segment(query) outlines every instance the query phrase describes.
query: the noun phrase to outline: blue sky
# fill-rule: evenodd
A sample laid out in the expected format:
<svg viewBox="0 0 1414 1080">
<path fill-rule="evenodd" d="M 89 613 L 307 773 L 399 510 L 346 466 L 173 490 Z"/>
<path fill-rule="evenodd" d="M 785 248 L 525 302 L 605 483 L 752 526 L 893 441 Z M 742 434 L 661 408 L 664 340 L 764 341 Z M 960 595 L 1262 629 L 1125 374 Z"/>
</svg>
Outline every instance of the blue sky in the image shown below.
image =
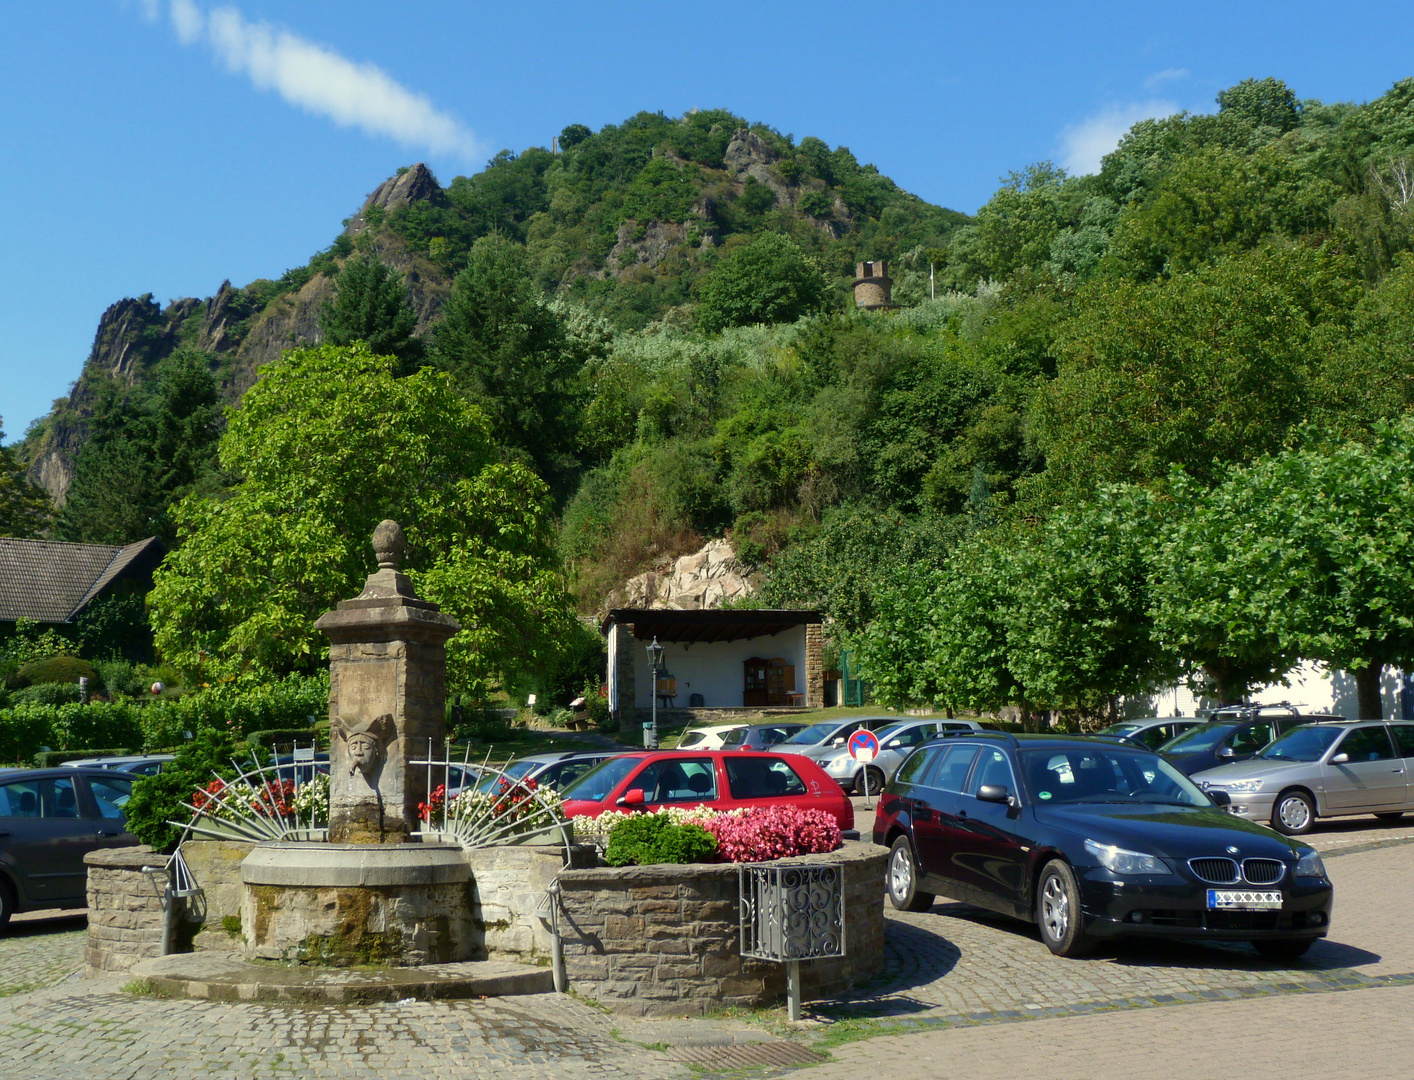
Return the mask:
<svg viewBox="0 0 1414 1080">
<path fill-rule="evenodd" d="M 1414 7 L 1406 3 L 1024 3 L 716 2 L 712 4 L 409 2 L 235 0 L 67 0 L 50 4 L 7 4 L 0 56 L 3 236 L 0 252 L 0 417 L 11 442 L 78 376 L 102 311 L 120 298 L 151 292 L 160 302 L 278 275 L 328 245 L 366 194 L 401 165 L 425 160 L 443 182 L 478 169 L 494 151 L 545 144 L 568 123 L 613 124 L 644 108 L 678 115 L 694 107 L 723 107 L 786 132 L 844 145 L 925 199 L 971 213 L 989 197 L 1001 175 L 1047 157 L 1085 173 L 1133 119 L 1183 109 L 1210 112 L 1215 92 L 1246 77 L 1279 76 L 1305 99 L 1365 101 L 1414 72 Z"/>
</svg>

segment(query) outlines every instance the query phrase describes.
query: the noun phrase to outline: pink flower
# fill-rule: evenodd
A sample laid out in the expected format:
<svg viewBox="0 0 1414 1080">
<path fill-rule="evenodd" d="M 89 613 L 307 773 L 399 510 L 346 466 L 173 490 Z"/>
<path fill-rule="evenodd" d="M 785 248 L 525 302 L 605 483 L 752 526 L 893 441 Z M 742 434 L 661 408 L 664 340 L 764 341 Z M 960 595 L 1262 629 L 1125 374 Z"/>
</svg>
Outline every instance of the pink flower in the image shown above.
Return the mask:
<svg viewBox="0 0 1414 1080">
<path fill-rule="evenodd" d="M 742 816 L 717 816 L 703 822 L 703 826 L 718 840 L 720 858 L 734 862 L 764 861 L 806 854 L 823 853 L 838 849 L 843 842 L 835 817 L 821 810 L 768 806 L 754 808 Z"/>
</svg>

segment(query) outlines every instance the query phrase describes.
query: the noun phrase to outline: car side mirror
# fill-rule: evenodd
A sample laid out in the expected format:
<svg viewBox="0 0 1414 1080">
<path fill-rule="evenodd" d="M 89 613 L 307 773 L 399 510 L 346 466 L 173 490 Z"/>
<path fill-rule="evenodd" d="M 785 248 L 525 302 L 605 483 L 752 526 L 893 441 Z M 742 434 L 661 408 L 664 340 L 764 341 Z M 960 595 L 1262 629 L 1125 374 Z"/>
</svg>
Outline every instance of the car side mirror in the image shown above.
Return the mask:
<svg viewBox="0 0 1414 1080">
<path fill-rule="evenodd" d="M 900 740 L 895 739 L 890 741 L 886 746 L 885 749 L 897 749 L 902 745 Z"/>
<path fill-rule="evenodd" d="M 1221 807 L 1228 807 L 1231 803 L 1231 799 L 1229 793 L 1223 790 L 1212 790 L 1207 792 L 1208 796 L 1214 805 Z"/>
<path fill-rule="evenodd" d="M 844 737 L 837 737 L 833 739 L 831 745 L 834 746 L 842 746 L 845 741 Z"/>
<path fill-rule="evenodd" d="M 1350 760 L 1348 753 L 1343 752 L 1335 755 L 1330 759 L 1330 764 L 1339 765 L 1348 763 Z"/>
<path fill-rule="evenodd" d="M 1219 751 L 1217 756 L 1225 759 L 1229 759 L 1237 757 L 1237 751 L 1231 747 L 1225 747 Z"/>
<path fill-rule="evenodd" d="M 1000 803 L 1007 803 L 1009 799 L 1009 793 L 1006 785 L 994 784 L 985 784 L 980 786 L 977 792 L 978 801 Z"/>
<path fill-rule="evenodd" d="M 629 789 L 621 798 L 617 800 L 617 805 L 624 806 L 643 806 L 646 800 L 643 789 Z"/>
</svg>

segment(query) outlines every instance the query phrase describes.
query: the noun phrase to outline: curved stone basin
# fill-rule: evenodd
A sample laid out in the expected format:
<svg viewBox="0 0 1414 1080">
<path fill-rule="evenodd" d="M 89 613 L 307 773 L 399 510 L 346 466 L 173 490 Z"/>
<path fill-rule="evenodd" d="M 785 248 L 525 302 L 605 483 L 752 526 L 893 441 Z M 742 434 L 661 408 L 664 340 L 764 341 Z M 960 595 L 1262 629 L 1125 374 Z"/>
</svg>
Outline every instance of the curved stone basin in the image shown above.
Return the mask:
<svg viewBox="0 0 1414 1080">
<path fill-rule="evenodd" d="M 411 966 L 465 961 L 474 957 L 468 861 L 459 846 L 439 843 L 351 844 L 273 842 L 257 845 L 241 865 L 242 888 L 241 919 L 246 957 L 337 967 L 360 965 Z"/>
</svg>

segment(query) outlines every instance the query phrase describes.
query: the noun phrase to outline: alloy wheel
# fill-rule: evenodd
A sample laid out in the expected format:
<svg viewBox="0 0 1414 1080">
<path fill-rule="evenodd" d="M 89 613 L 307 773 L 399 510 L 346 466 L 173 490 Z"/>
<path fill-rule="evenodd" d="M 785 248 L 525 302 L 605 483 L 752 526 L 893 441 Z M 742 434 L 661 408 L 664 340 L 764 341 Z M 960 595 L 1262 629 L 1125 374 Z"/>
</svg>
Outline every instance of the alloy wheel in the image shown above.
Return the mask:
<svg viewBox="0 0 1414 1080">
<path fill-rule="evenodd" d="M 1310 810 L 1305 800 L 1299 796 L 1290 796 L 1282 800 L 1278 813 L 1282 825 L 1295 832 L 1306 829 L 1310 822 Z"/>
<path fill-rule="evenodd" d="M 890 891 L 895 898 L 902 899 L 910 896 L 913 880 L 913 867 L 907 849 L 903 847 L 896 847 L 890 863 Z"/>
<path fill-rule="evenodd" d="M 1044 883 L 1042 894 L 1042 921 L 1048 936 L 1055 941 L 1060 941 L 1066 936 L 1070 923 L 1070 904 L 1069 897 L 1059 876 L 1052 874 Z"/>
</svg>

